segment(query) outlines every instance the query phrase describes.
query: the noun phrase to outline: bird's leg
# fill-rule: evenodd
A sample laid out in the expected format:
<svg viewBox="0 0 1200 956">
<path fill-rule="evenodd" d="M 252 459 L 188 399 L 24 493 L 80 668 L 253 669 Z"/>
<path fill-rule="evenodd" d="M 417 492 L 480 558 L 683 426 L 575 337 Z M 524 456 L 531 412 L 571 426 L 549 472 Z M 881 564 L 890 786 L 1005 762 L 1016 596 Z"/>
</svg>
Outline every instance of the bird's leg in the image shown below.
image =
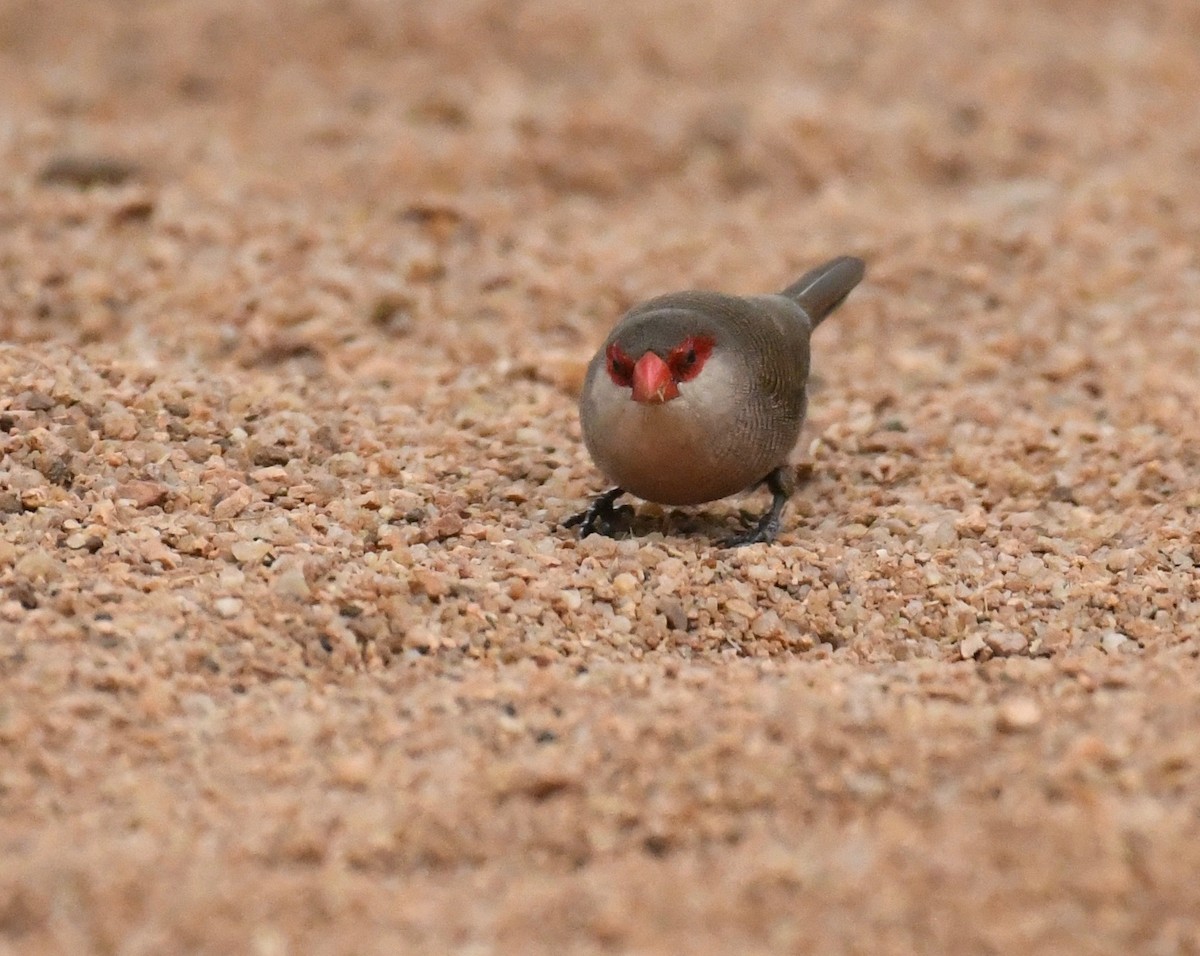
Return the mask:
<svg viewBox="0 0 1200 956">
<path fill-rule="evenodd" d="M 754 527 L 727 540 L 724 544 L 729 547 L 737 547 L 757 543 L 768 543 L 774 540 L 779 530 L 782 514 L 790 497 L 795 489 L 795 471 L 786 464 L 771 472 L 764 480 L 773 497 L 771 506 Z"/>
<path fill-rule="evenodd" d="M 601 521 L 606 521 L 612 518 L 614 514 L 613 504 L 625 491 L 619 487 L 614 487 L 597 496 L 588 508 L 567 518 L 561 525 L 565 528 L 580 526 L 579 537 L 583 538 L 596 531 L 596 524 Z"/>
</svg>

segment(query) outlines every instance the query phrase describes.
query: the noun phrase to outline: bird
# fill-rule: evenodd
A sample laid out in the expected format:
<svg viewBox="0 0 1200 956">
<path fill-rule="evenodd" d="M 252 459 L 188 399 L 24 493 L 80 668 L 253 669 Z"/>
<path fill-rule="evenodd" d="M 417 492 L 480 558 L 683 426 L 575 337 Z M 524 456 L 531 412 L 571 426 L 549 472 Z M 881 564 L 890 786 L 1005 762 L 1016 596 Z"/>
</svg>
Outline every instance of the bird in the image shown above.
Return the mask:
<svg viewBox="0 0 1200 956">
<path fill-rule="evenodd" d="M 729 548 L 774 541 L 797 480 L 788 459 L 798 440 L 806 416 L 811 334 L 845 299 L 866 274 L 861 258 L 843 255 L 813 269 L 776 295 L 737 296 L 704 291 L 671 292 L 635 306 L 621 317 L 588 365 L 579 403 L 583 441 L 596 467 L 613 484 L 584 510 L 566 519 L 564 527 L 577 527 L 581 539 L 611 524 L 615 502 L 626 493 L 661 505 L 688 506 L 703 504 L 763 485 L 773 494 L 771 505 L 755 524 L 725 542 Z"/>
</svg>

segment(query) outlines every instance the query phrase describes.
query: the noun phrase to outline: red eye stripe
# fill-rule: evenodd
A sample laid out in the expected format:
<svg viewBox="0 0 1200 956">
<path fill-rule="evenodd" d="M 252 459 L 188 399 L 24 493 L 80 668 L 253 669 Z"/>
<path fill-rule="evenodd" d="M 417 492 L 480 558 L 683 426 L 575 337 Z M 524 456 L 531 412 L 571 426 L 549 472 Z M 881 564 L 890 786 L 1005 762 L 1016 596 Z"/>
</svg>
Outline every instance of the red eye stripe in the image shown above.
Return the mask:
<svg viewBox="0 0 1200 956">
<path fill-rule="evenodd" d="M 713 337 L 702 335 L 688 337 L 668 354 L 667 362 L 674 376 L 677 381 L 690 381 L 697 376 L 712 353 L 715 343 Z"/>
<path fill-rule="evenodd" d="M 608 374 L 615 384 L 621 387 L 631 387 L 634 371 L 634 361 L 614 342 L 606 349 L 607 366 Z"/>
</svg>

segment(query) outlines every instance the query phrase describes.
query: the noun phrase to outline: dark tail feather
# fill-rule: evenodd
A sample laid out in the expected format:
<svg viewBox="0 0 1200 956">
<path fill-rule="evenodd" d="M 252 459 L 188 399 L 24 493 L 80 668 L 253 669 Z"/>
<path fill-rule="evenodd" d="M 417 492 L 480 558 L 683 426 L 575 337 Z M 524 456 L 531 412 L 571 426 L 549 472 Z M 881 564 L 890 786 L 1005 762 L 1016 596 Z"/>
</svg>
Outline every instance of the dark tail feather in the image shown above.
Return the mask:
<svg viewBox="0 0 1200 956">
<path fill-rule="evenodd" d="M 856 257 L 844 256 L 835 259 L 807 273 L 781 293 L 796 302 L 809 315 L 813 329 L 841 304 L 866 273 L 864 261 Z"/>
</svg>

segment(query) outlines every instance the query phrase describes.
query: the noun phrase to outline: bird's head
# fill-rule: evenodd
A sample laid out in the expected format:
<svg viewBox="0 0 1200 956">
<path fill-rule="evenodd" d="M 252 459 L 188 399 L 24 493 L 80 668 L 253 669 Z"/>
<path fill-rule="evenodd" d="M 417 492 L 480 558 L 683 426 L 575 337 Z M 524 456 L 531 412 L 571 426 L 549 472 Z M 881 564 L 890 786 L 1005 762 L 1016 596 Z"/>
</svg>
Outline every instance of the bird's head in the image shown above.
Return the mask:
<svg viewBox="0 0 1200 956">
<path fill-rule="evenodd" d="M 605 349 L 605 368 L 610 379 L 619 388 L 629 388 L 633 401 L 646 404 L 662 404 L 676 399 L 680 394 L 679 385 L 695 380 L 701 375 L 716 346 L 715 336 L 704 331 L 680 327 L 678 323 L 668 322 L 659 324 L 643 323 L 611 341 Z"/>
</svg>

